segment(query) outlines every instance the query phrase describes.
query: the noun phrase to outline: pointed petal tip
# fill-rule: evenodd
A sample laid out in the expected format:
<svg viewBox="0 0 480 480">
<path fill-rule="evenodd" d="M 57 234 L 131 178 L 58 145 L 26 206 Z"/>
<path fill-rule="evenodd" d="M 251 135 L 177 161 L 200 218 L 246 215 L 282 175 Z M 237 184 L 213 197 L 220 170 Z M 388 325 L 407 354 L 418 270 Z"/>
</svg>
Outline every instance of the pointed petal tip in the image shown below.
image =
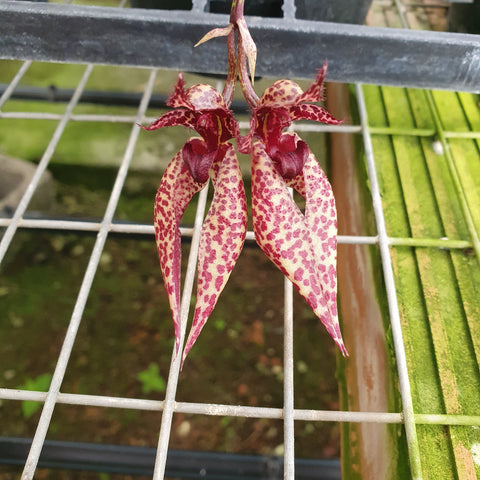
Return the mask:
<svg viewBox="0 0 480 480">
<path fill-rule="evenodd" d="M 349 358 L 349 354 L 342 340 L 338 340 L 340 341 L 336 341 L 337 345 L 339 348 L 341 353 L 344 358 Z"/>
<path fill-rule="evenodd" d="M 204 43 L 213 38 L 215 38 L 223 36 L 228 36 L 230 32 L 231 32 L 233 28 L 233 24 L 229 24 L 227 27 L 217 28 L 211 30 L 200 39 L 194 46 L 195 47 L 199 46 L 199 45 Z"/>
<path fill-rule="evenodd" d="M 180 373 L 183 369 L 184 364 L 188 351 L 183 350 L 185 351 L 183 352 L 181 361 L 180 366 Z"/>
</svg>

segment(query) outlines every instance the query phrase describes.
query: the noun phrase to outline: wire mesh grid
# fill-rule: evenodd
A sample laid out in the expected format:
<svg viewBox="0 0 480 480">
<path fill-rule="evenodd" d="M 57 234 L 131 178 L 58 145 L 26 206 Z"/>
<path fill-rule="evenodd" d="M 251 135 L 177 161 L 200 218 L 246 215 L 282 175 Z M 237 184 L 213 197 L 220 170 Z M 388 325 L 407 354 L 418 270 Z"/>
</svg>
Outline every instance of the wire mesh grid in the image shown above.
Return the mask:
<svg viewBox="0 0 480 480">
<path fill-rule="evenodd" d="M 157 69 L 151 70 L 135 115 L 110 115 L 80 114 L 75 112 L 93 70 L 93 65 L 86 66 L 70 100 L 62 113 L 1 111 L 32 65 L 32 61 L 25 61 L 0 98 L 0 119 L 16 119 L 50 121 L 57 123 L 47 147 L 23 196 L 11 218 L 0 218 L 0 226 L 5 228 L 0 245 L 0 263 L 14 242 L 18 231 L 24 229 L 44 229 L 54 231 L 95 232 L 96 238 L 82 280 L 48 391 L 34 391 L 0 388 L 0 398 L 6 400 L 43 402 L 43 406 L 22 476 L 26 480 L 34 477 L 55 407 L 61 404 L 162 412 L 153 479 L 164 478 L 173 417 L 175 413 L 252 418 L 264 418 L 282 420 L 284 427 L 284 477 L 290 479 L 295 478 L 295 421 L 321 422 L 403 424 L 406 434 L 411 475 L 415 479 L 424 478 L 417 431 L 419 425 L 451 425 L 480 426 L 480 415 L 429 413 L 415 413 L 402 330 L 401 307 L 398 302 L 395 274 L 392 265 L 392 251 L 398 247 L 420 247 L 450 249 L 472 249 L 480 260 L 480 243 L 476 227 L 467 202 L 461 192 L 461 183 L 456 179 L 455 162 L 451 158 L 451 174 L 456 183 L 470 238 L 458 239 L 395 237 L 388 234 L 372 138 L 379 136 L 411 135 L 417 137 L 437 138 L 445 152 L 450 152 L 450 139 L 467 138 L 479 142 L 480 131 L 445 131 L 438 122 L 433 130 L 417 128 L 413 133 L 399 128 L 374 126 L 369 118 L 364 87 L 358 83 L 354 88 L 360 124 L 338 126 L 297 125 L 296 131 L 320 133 L 353 134 L 361 137 L 363 146 L 376 228 L 376 235 L 339 235 L 338 242 L 342 245 L 377 245 L 380 255 L 401 396 L 401 410 L 396 412 L 377 411 L 307 410 L 294 407 L 293 293 L 291 284 L 285 280 L 283 297 L 284 301 L 284 399 L 282 408 L 177 401 L 176 394 L 179 380 L 181 356 L 172 355 L 165 395 L 162 401 L 101 395 L 87 395 L 63 392 L 61 388 L 96 273 L 97 273 L 108 236 L 114 233 L 148 235 L 153 238 L 153 226 L 146 224 L 125 224 L 114 220 L 116 210 L 135 150 L 140 131 L 137 125 L 154 119 L 146 113 L 154 90 Z M 101 221 L 38 219 L 24 217 L 30 202 L 65 130 L 70 122 L 123 123 L 132 127 L 108 202 Z M 194 227 L 181 227 L 181 235 L 191 239 L 181 304 L 182 320 L 182 345 L 193 291 L 200 230 L 206 209 L 208 188 L 201 192 L 196 210 Z M 404 28 L 408 26 L 401 2 L 395 1 Z M 284 14 L 292 16 L 294 11 L 293 2 L 288 2 Z M 435 99 L 428 93 L 433 112 L 437 111 Z M 247 241 L 254 242 L 253 231 L 247 233 Z M 201 8 L 201 2 L 195 2 L 194 8 Z M 240 128 L 248 128 L 244 122 Z"/>
</svg>

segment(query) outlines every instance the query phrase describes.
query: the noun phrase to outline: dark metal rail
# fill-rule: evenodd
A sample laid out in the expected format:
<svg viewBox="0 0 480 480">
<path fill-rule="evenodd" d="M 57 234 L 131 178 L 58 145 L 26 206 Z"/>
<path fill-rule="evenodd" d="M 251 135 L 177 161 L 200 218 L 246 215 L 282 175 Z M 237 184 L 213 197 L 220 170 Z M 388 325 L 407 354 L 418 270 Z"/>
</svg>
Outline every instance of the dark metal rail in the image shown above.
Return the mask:
<svg viewBox="0 0 480 480">
<path fill-rule="evenodd" d="M 212 41 L 194 50 L 193 45 L 210 29 L 228 23 L 228 16 L 195 11 L 167 11 L 66 5 L 7 1 L 0 4 L 0 58 L 77 63 L 91 63 L 170 68 L 213 73 L 223 73 L 226 65 L 226 48 L 224 41 Z M 367 27 L 357 25 L 271 18 L 249 17 L 248 22 L 260 52 L 257 68 L 258 75 L 300 77 L 313 76 L 325 59 L 329 60 L 329 80 L 480 92 L 480 36 L 464 34 Z"/>
<path fill-rule="evenodd" d="M 86 470 L 109 473 L 117 473 L 133 475 L 152 475 L 156 448 L 71 442 L 54 441 L 45 441 L 38 467 L 50 468 Z M 283 480 L 283 459 L 279 457 L 208 452 L 169 450 L 165 476 L 184 479 L 223 480 Z M 339 460 L 312 460 L 296 459 L 296 480 L 341 480 L 340 464 Z M 23 466 L 31 443 L 31 439 L 2 437 L 0 441 L 0 463 Z"/>
</svg>

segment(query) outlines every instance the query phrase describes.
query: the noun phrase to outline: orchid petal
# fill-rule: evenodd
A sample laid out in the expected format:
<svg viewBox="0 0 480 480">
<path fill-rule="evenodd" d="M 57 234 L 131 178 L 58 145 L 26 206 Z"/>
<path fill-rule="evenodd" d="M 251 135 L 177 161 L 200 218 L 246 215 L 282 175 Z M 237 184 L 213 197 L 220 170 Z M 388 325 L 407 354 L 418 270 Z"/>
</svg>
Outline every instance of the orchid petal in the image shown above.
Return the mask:
<svg viewBox="0 0 480 480">
<path fill-rule="evenodd" d="M 231 144 L 225 144 L 225 156 L 214 162 L 211 170 L 212 180 L 214 187 L 214 196 L 202 229 L 199 249 L 197 299 L 193 322 L 183 355 L 183 361 L 200 333 L 215 305 L 221 292 L 225 285 L 242 249 L 247 229 L 247 207 L 241 171 L 234 149 Z"/>
<path fill-rule="evenodd" d="M 189 88 L 185 93 L 188 100 L 196 111 L 215 110 L 219 109 L 225 112 L 230 112 L 221 94 L 213 87 L 207 84 L 196 84 Z"/>
<path fill-rule="evenodd" d="M 201 44 L 206 42 L 211 39 L 224 36 L 228 36 L 231 32 L 234 26 L 233 24 L 229 24 L 227 27 L 217 28 L 211 30 L 201 38 L 201 40 L 197 42 L 194 46 L 196 47 Z"/>
<path fill-rule="evenodd" d="M 176 109 L 178 110 L 173 110 L 166 113 L 153 122 L 150 126 L 146 127 L 140 125 L 144 130 L 149 131 L 159 129 L 165 127 L 182 125 L 190 128 L 195 129 L 196 125 L 196 121 L 198 116 L 194 111 L 188 110 Z"/>
<path fill-rule="evenodd" d="M 325 109 L 317 105 L 311 104 L 300 104 L 290 108 L 290 117 L 292 121 L 303 119 L 311 120 L 319 122 L 326 124 L 338 125 L 342 123 L 342 121 L 337 119 Z"/>
<path fill-rule="evenodd" d="M 337 273 L 336 269 L 337 251 L 337 218 L 334 194 L 328 179 L 312 152 L 310 151 L 304 165 L 303 173 L 305 188 L 305 219 L 310 229 L 319 267 L 319 273 L 322 283 L 323 295 L 327 302 L 328 311 L 320 319 L 345 356 L 348 355 L 343 343 L 338 320 L 337 303 Z"/>
<path fill-rule="evenodd" d="M 217 155 L 217 150 L 210 150 L 204 140 L 197 138 L 192 138 L 186 142 L 182 149 L 182 156 L 188 168 L 191 175 L 196 182 L 205 183 L 209 177 L 209 171 L 214 159 Z"/>
<path fill-rule="evenodd" d="M 278 138 L 276 143 L 272 143 L 272 145 L 267 145 L 267 152 L 274 161 L 277 168 L 284 180 L 287 179 L 296 177 L 303 169 L 306 157 L 308 156 L 310 151 L 306 143 L 299 138 L 294 132 L 288 132 L 283 134 Z"/>
<path fill-rule="evenodd" d="M 266 107 L 272 108 L 285 107 L 283 108 L 299 103 L 299 99 L 303 93 L 302 89 L 298 85 L 298 84 L 290 80 L 283 79 L 275 82 L 265 90 L 259 101 L 259 108 Z"/>
<path fill-rule="evenodd" d="M 326 75 L 327 69 L 327 62 L 325 62 L 322 67 L 318 72 L 314 82 L 311 85 L 299 98 L 299 102 L 311 102 L 315 103 L 323 100 L 323 83 Z"/>
<path fill-rule="evenodd" d="M 260 141 L 253 145 L 252 154 L 252 208 L 254 232 L 258 244 L 271 261 L 287 276 L 320 319 L 345 356 L 346 350 L 339 332 L 336 314 L 336 305 L 332 307 L 334 301 L 330 286 L 326 297 L 323 283 L 325 279 L 322 273 L 323 267 L 318 256 L 324 243 L 312 237 L 321 234 L 318 217 L 319 198 L 315 196 L 309 205 L 308 219 L 305 218 L 293 200 L 283 179 Z M 311 194 L 317 180 L 318 172 L 309 162 L 305 177 L 306 191 Z M 330 268 L 326 273 L 328 282 L 332 281 L 329 276 L 333 273 Z M 332 251 L 327 238 L 328 254 Z"/>
<path fill-rule="evenodd" d="M 263 107 L 256 112 L 257 123 L 255 133 L 267 143 L 276 143 L 281 135 L 284 129 L 290 126 L 291 122 L 289 109 L 281 107 L 273 108 Z"/>
<path fill-rule="evenodd" d="M 175 332 L 175 342 L 177 353 L 179 348 L 180 336 L 180 286 L 181 264 L 181 238 L 179 227 L 181 218 L 188 204 L 195 193 L 202 189 L 206 185 L 194 181 L 182 156 L 182 152 L 178 152 L 165 170 L 156 195 L 154 209 L 154 223 L 157 248 L 162 272 L 171 310 Z"/>
<path fill-rule="evenodd" d="M 180 71 L 179 73 L 177 82 L 175 86 L 174 91 L 171 95 L 167 100 L 166 105 L 173 108 L 177 108 L 181 107 L 191 109 L 189 110 L 194 110 L 193 105 L 189 101 L 186 94 L 185 89 L 185 85 L 183 75 Z"/>
</svg>

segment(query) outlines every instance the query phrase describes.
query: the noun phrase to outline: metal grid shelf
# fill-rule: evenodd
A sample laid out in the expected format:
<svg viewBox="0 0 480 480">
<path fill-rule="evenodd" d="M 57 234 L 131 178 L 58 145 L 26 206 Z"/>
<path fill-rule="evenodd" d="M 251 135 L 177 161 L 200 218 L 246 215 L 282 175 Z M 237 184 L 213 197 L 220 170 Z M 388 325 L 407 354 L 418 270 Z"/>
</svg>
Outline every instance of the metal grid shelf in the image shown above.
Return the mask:
<svg viewBox="0 0 480 480">
<path fill-rule="evenodd" d="M 412 479 L 424 479 L 417 433 L 418 425 L 447 425 L 480 426 L 480 415 L 416 413 L 414 409 L 392 261 L 392 248 L 399 246 L 457 249 L 472 249 L 480 260 L 480 245 L 477 228 L 469 213 L 468 205 L 463 205 L 470 237 L 462 239 L 415 238 L 392 237 L 388 234 L 372 139 L 377 135 L 427 137 L 437 136 L 445 149 L 449 151 L 449 140 L 458 138 L 480 140 L 479 130 L 447 131 L 440 129 L 418 128 L 414 130 L 371 126 L 363 86 L 356 83 L 355 92 L 360 124 L 337 127 L 298 125 L 296 131 L 353 134 L 362 138 L 377 233 L 371 236 L 341 235 L 338 240 L 342 245 L 375 245 L 379 250 L 399 378 L 402 406 L 399 412 L 308 410 L 295 408 L 293 394 L 293 335 L 292 286 L 285 281 L 284 300 L 284 407 L 276 408 L 182 402 L 176 400 L 180 357 L 172 357 L 164 401 L 155 401 L 138 398 L 73 394 L 60 391 L 92 285 L 109 235 L 115 233 L 153 236 L 153 225 L 118 223 L 114 218 L 140 133 L 137 123 L 148 123 L 147 110 L 152 97 L 158 69 L 152 69 L 135 115 L 85 115 L 74 113 L 94 68 L 93 63 L 86 65 L 82 77 L 62 113 L 2 112 L 2 108 L 12 96 L 34 60 L 128 64 L 135 62 L 123 53 L 132 37 L 125 38 L 114 50 L 104 47 L 108 39 L 96 39 L 96 44 L 66 51 L 76 52 L 77 57 L 59 58 L 60 49 L 50 50 L 55 35 L 66 36 L 65 30 L 47 29 L 52 41 L 38 43 L 34 40 L 45 33 L 33 26 L 38 19 L 42 28 L 53 19 L 65 18 L 67 27 L 76 24 L 81 29 L 92 19 L 121 31 L 127 23 L 132 32 L 140 24 L 148 30 L 153 28 L 160 36 L 135 49 L 136 54 L 144 48 L 145 56 L 138 63 L 144 66 L 175 66 L 152 54 L 152 46 L 163 39 L 159 25 L 170 25 L 188 45 L 182 56 L 188 67 L 201 72 L 215 47 L 191 58 L 191 39 L 210 28 L 213 16 L 202 13 L 204 2 L 194 1 L 193 12 L 183 14 L 130 12 L 126 9 L 93 9 L 79 6 L 33 5 L 21 2 L 0 3 L 0 17 L 7 28 L 0 38 L 0 57 L 26 60 L 0 97 L 0 119 L 25 119 L 58 122 L 28 187 L 12 217 L 0 219 L 0 227 L 6 228 L 0 243 L 0 263 L 15 240 L 15 236 L 20 229 L 43 229 L 55 231 L 94 232 L 96 239 L 82 281 L 48 392 L 31 391 L 0 388 L 0 399 L 42 401 L 43 407 L 22 476 L 24 480 L 33 479 L 56 405 L 61 404 L 163 412 L 156 457 L 154 479 L 161 479 L 164 475 L 173 415 L 177 413 L 252 418 L 282 419 L 284 426 L 284 478 L 293 479 L 295 474 L 294 425 L 296 421 L 387 424 L 403 424 L 406 434 Z M 369 30 L 365 27 L 339 26 L 293 20 L 294 2 L 286 2 L 286 24 L 275 18 L 266 28 L 258 18 L 251 21 L 253 34 L 261 38 L 260 47 L 265 49 L 279 42 L 278 37 L 297 28 L 310 38 L 322 38 L 322 43 L 310 42 L 313 48 L 332 53 L 332 79 L 340 81 L 368 81 L 424 87 L 447 87 L 460 90 L 477 91 L 480 84 L 480 42 L 477 37 L 390 30 Z M 69 122 L 91 122 L 124 123 L 132 127 L 104 215 L 100 221 L 32 219 L 25 216 L 29 204 Z M 207 201 L 207 190 L 203 190 L 199 199 L 194 227 L 181 229 L 182 236 L 192 239 L 182 299 L 182 317 L 185 326 L 193 287 L 200 228 Z M 376 50 L 384 42 L 388 45 L 389 62 L 376 61 L 369 52 L 372 44 Z M 259 65 L 260 74 L 279 74 L 286 57 L 279 57 L 271 68 Z M 307 78 L 315 67 L 301 63 L 289 74 Z M 353 40 L 361 45 L 353 56 L 345 53 Z M 425 55 L 434 59 L 427 64 L 428 74 L 423 70 L 418 74 L 417 66 L 424 63 Z M 348 40 L 346 47 L 329 49 L 340 37 Z M 400 2 L 395 2 L 407 28 Z M 248 232 L 247 241 L 254 242 L 253 232 Z M 177 61 L 180 54 L 175 50 L 172 57 Z M 361 61 L 365 66 L 353 73 Z M 352 70 L 339 68 L 350 63 Z M 294 45 L 287 55 L 296 54 Z M 213 63 L 208 70 L 219 71 Z M 405 62 L 394 63 L 403 55 Z M 88 29 L 88 35 L 95 35 L 94 30 Z M 117 31 L 114 35 L 117 40 L 121 37 Z M 306 58 L 318 56 L 305 54 Z"/>
</svg>

